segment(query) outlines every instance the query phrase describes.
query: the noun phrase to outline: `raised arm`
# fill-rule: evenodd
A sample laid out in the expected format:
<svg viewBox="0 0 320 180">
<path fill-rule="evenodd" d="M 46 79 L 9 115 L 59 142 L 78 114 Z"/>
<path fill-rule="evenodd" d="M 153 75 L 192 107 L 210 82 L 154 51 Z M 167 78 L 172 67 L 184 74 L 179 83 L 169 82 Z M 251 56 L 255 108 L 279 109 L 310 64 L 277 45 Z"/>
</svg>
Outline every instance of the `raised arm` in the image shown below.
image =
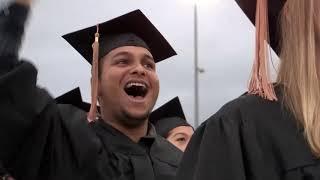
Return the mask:
<svg viewBox="0 0 320 180">
<path fill-rule="evenodd" d="M 24 32 L 24 28 L 28 15 L 31 3 L 31 0 L 17 0 L 6 8 L 0 10 L 0 76 L 6 73 L 12 69 L 18 62 L 18 53 L 21 46 L 22 39 Z"/>
<path fill-rule="evenodd" d="M 31 5 L 32 1 L 33 0 L 16 0 L 15 2 L 18 4 L 25 5 L 23 6 L 29 7 Z"/>
<path fill-rule="evenodd" d="M 17 0 L 8 9 L 0 12 L 0 166 L 0 170 L 8 171 L 15 179 L 86 179 L 82 177 L 92 175 L 87 173 L 88 169 L 95 169 L 97 155 L 100 148 L 100 143 L 96 139 L 96 135 L 89 127 L 87 122 L 85 113 L 72 106 L 64 105 L 58 106 L 46 91 L 37 87 L 37 70 L 32 64 L 18 58 L 19 49 L 21 45 L 24 29 L 28 14 L 31 0 Z"/>
</svg>

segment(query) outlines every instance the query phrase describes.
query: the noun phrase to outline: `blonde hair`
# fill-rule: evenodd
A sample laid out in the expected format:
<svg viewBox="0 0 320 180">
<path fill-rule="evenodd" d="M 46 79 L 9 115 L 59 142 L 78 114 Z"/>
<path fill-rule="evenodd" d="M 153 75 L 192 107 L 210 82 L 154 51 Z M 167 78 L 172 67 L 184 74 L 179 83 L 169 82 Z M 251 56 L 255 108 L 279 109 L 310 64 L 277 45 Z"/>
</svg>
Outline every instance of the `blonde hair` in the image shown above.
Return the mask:
<svg viewBox="0 0 320 180">
<path fill-rule="evenodd" d="M 303 127 L 305 137 L 312 151 L 316 157 L 320 157 L 320 80 L 317 68 L 318 64 L 316 57 L 316 53 L 317 49 L 315 39 L 315 31 L 316 18 L 314 4 L 315 0 L 287 0 L 286 4 L 283 10 L 280 23 L 281 25 L 281 50 L 280 57 L 281 61 L 278 76 L 278 83 L 284 85 L 284 104 L 292 111 L 294 116 Z"/>
</svg>

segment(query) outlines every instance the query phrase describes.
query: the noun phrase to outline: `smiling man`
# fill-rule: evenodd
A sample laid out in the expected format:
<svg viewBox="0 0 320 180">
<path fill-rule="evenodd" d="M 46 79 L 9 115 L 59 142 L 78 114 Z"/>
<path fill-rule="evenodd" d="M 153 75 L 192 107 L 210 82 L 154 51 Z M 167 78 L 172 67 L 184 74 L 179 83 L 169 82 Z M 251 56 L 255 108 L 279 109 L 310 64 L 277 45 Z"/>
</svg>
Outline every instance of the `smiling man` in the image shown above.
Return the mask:
<svg viewBox="0 0 320 180">
<path fill-rule="evenodd" d="M 2 45 L 0 49 L 0 141 L 1 145 L 0 160 L 6 170 L 5 177 L 9 174 L 16 179 L 70 179 L 155 180 L 167 180 L 174 179 L 182 153 L 175 147 L 163 138 L 156 134 L 154 127 L 148 123 L 148 118 L 158 96 L 159 90 L 159 82 L 156 70 L 156 63 L 166 59 L 176 54 L 170 45 L 146 17 L 138 10 L 132 12 L 103 23 L 62 36 L 77 51 L 92 65 L 92 103 L 88 118 L 92 123 L 87 122 L 87 113 L 74 106 L 56 103 L 45 90 L 36 87 L 37 72 L 36 67 L 25 61 L 19 61 L 17 57 L 30 4 L 30 0 L 18 0 L 5 11 L 0 12 L 0 37 Z M 96 115 L 97 101 L 99 102 L 100 110 L 99 116 Z"/>
<path fill-rule="evenodd" d="M 126 46 L 116 48 L 102 58 L 100 78 L 99 81 L 99 101 L 102 107 L 109 107 L 107 108 L 102 108 L 102 117 L 106 122 L 129 136 L 133 141 L 138 142 L 141 137 L 146 134 L 148 126 L 148 116 L 154 105 L 158 96 L 159 90 L 159 81 L 156 73 L 155 62 L 152 55 L 145 47 Z"/>
</svg>

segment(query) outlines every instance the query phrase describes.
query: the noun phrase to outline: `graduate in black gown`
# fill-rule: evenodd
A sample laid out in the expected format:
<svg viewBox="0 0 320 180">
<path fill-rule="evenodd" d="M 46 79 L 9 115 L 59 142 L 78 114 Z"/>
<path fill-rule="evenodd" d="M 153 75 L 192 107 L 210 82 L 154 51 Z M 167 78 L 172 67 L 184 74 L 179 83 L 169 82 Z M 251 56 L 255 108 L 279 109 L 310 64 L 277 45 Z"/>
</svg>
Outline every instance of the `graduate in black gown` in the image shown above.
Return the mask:
<svg viewBox="0 0 320 180">
<path fill-rule="evenodd" d="M 18 180 L 57 179 L 65 180 L 69 179 L 124 180 L 169 180 L 174 178 L 178 167 L 182 152 L 156 133 L 154 127 L 148 122 L 148 117 L 157 99 L 159 88 L 159 83 L 155 68 L 155 63 L 166 59 L 176 54 L 170 45 L 146 17 L 138 10 L 132 12 L 101 24 L 63 36 L 86 60 L 93 64 L 92 77 L 92 101 L 88 117 L 86 112 L 71 104 L 59 104 L 43 89 L 37 88 L 37 70 L 29 61 L 18 59 L 18 53 L 29 9 L 28 0 L 16 0 L 24 3 L 13 3 L 5 10 L 0 11 L 0 148 L 0 160 L 5 171 L 2 175 L 9 174 Z M 99 101 L 101 116 L 96 115 L 97 105 L 96 101 Z M 91 120 L 90 125 L 87 119 Z"/>
<path fill-rule="evenodd" d="M 150 115 L 149 119 L 152 124 L 154 124 L 156 130 L 159 135 L 165 138 L 171 143 L 177 147 L 182 151 L 184 152 L 194 132 L 194 130 L 192 126 L 187 121 L 179 99 L 178 97 L 175 97 L 160 107 L 153 111 Z"/>
<path fill-rule="evenodd" d="M 320 53 L 319 34 L 319 16 L 320 4 L 318 0 L 237 0 L 238 5 L 256 26 L 257 32 L 256 56 L 248 93 L 228 103 L 201 125 L 194 134 L 186 150 L 177 175 L 178 180 L 276 180 L 320 180 L 320 174 L 320 94 L 319 61 Z M 281 58 L 277 81 L 274 85 L 268 82 L 266 67 L 268 58 L 266 57 L 270 52 L 265 42 L 268 38 L 269 32 L 271 45 Z M 269 18 L 269 30 L 267 20 Z"/>
</svg>

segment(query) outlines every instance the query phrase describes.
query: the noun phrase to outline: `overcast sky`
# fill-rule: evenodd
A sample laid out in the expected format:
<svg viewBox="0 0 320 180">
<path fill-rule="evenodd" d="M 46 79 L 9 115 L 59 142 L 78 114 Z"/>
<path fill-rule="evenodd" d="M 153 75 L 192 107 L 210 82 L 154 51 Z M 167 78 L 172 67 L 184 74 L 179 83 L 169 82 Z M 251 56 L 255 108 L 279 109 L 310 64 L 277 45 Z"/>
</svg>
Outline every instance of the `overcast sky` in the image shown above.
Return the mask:
<svg viewBox="0 0 320 180">
<path fill-rule="evenodd" d="M 160 94 L 156 106 L 157 107 L 178 95 L 189 122 L 193 123 L 194 117 L 194 34 L 193 7 L 192 0 L 74 0 L 38 0 L 35 4 L 29 23 L 22 52 L 22 56 L 32 61 L 39 69 L 38 83 L 41 87 L 46 87 L 53 96 L 58 96 L 80 85 L 82 94 L 85 100 L 89 102 L 90 88 L 90 67 L 76 51 L 62 39 L 61 35 L 94 25 L 136 9 L 140 9 L 146 15 L 173 46 L 178 55 L 158 64 L 157 69 L 160 80 Z M 245 92 L 253 58 L 254 36 L 254 27 L 233 0 L 204 0 L 198 5 L 199 35 L 199 66 L 205 69 L 205 73 L 199 75 L 199 98 L 200 122 L 204 121 L 214 113 L 224 104 Z"/>
</svg>

